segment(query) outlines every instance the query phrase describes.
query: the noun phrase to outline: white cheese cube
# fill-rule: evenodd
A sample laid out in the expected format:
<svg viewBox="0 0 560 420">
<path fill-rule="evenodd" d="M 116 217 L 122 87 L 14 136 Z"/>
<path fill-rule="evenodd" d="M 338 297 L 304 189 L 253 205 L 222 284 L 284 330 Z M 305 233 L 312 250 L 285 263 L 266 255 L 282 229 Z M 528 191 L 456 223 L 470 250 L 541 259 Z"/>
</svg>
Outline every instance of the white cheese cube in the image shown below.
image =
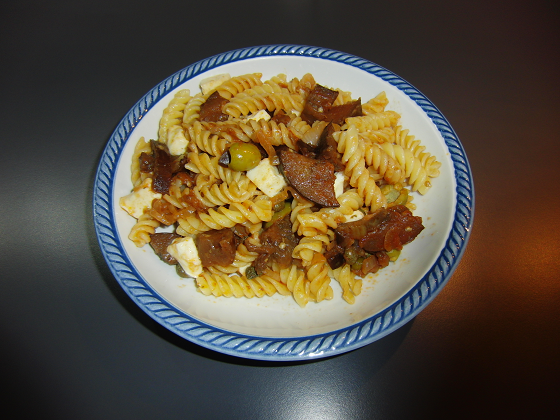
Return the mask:
<svg viewBox="0 0 560 420">
<path fill-rule="evenodd" d="M 265 158 L 254 168 L 248 171 L 247 172 L 247 177 L 265 194 L 269 197 L 272 197 L 280 193 L 287 184 L 285 179 L 276 166 L 270 164 L 269 158 Z"/>
<path fill-rule="evenodd" d="M 160 199 L 162 195 L 151 190 L 151 178 L 146 178 L 140 186 L 140 188 L 125 196 L 120 198 L 119 203 L 121 207 L 129 214 L 137 219 L 143 214 L 145 210 L 151 208 L 152 201 L 155 199 Z"/>
<path fill-rule="evenodd" d="M 344 181 L 345 177 L 343 172 L 336 172 L 335 175 L 334 190 L 336 199 L 337 198 L 344 193 Z"/>
<path fill-rule="evenodd" d="M 205 95 L 210 92 L 214 90 L 224 82 L 230 79 L 230 75 L 226 73 L 227 74 L 221 74 L 213 76 L 203 79 L 200 83 L 200 88 L 203 94 Z"/>
<path fill-rule="evenodd" d="M 202 273 L 203 269 L 196 245 L 192 237 L 177 238 L 167 247 L 167 251 L 176 259 L 188 276 L 195 278 L 199 276 Z"/>
<path fill-rule="evenodd" d="M 252 120 L 258 121 L 262 119 L 264 119 L 266 121 L 270 120 L 271 118 L 270 114 L 265 110 L 259 110 L 257 113 L 249 115 L 245 120 L 245 121 Z"/>
<path fill-rule="evenodd" d="M 168 131 L 167 145 L 169 150 L 170 154 L 174 156 L 178 156 L 186 153 L 187 147 L 189 142 L 186 138 L 183 130 L 181 126 L 172 126 Z"/>
</svg>

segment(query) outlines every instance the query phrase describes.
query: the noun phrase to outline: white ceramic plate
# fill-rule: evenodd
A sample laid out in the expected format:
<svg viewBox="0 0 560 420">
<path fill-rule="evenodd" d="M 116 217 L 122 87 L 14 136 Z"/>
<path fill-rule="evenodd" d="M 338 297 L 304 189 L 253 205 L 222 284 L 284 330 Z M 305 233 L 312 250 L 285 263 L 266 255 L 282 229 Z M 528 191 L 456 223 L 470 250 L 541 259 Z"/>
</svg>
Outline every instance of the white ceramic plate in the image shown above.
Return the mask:
<svg viewBox="0 0 560 420">
<path fill-rule="evenodd" d="M 216 351 L 245 358 L 283 361 L 319 358 L 342 353 L 371 343 L 403 325 L 415 316 L 435 297 L 450 278 L 466 247 L 474 213 L 474 192 L 470 168 L 463 148 L 449 123 L 429 100 L 404 80 L 382 67 L 352 55 L 322 48 L 292 45 L 270 45 L 236 50 L 205 59 L 189 66 L 161 82 L 143 97 L 122 120 L 111 137 L 99 164 L 94 190 L 94 220 L 100 246 L 110 268 L 123 289 L 144 311 L 165 327 L 188 340 Z M 130 161 L 135 144 L 142 135 L 147 139 L 156 138 L 159 120 L 164 109 L 177 90 L 187 88 L 194 94 L 199 91 L 199 80 L 215 74 L 228 73 L 233 76 L 260 71 L 264 80 L 283 72 L 289 79 L 310 72 L 319 84 L 352 92 L 353 97 L 366 101 L 384 90 L 389 98 L 389 107 L 402 115 L 401 123 L 442 163 L 441 172 L 427 195 L 414 197 L 417 208 L 414 214 L 423 217 L 425 229 L 414 242 L 405 246 L 399 260 L 365 282 L 361 293 L 353 306 L 341 299 L 339 285 L 333 280 L 334 299 L 300 308 L 291 297 L 275 296 L 258 299 L 209 297 L 196 292 L 193 279 L 179 279 L 174 269 L 160 261 L 149 246 L 139 249 L 126 237 L 135 221 L 118 206 L 118 199 L 130 192 Z"/>
</svg>

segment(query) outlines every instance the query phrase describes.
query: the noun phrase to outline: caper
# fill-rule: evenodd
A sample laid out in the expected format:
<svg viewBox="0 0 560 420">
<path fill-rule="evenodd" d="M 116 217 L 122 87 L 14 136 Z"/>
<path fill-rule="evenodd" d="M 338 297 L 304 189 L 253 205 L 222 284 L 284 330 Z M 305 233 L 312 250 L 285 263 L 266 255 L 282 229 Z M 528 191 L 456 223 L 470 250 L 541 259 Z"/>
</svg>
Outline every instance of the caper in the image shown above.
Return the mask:
<svg viewBox="0 0 560 420">
<path fill-rule="evenodd" d="M 248 280 L 258 277 L 258 274 L 255 268 L 256 267 L 250 266 L 246 269 L 245 274 L 245 275 Z"/>
<path fill-rule="evenodd" d="M 231 145 L 229 149 L 230 159 L 229 168 L 236 171 L 247 171 L 256 167 L 259 163 L 261 159 L 261 155 L 259 149 L 255 144 L 238 142 Z"/>
</svg>

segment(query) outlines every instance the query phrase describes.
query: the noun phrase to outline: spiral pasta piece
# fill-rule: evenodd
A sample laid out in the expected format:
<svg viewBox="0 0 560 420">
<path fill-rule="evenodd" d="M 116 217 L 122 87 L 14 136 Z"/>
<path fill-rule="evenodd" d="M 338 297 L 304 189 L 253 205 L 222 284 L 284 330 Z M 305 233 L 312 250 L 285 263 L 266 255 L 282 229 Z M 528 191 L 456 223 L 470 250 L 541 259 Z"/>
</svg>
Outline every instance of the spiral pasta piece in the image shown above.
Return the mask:
<svg viewBox="0 0 560 420">
<path fill-rule="evenodd" d="M 221 96 L 226 99 L 230 99 L 240 93 L 246 90 L 262 84 L 261 78 L 263 73 L 253 73 L 234 77 L 229 79 L 223 83 L 216 89 Z"/>
<path fill-rule="evenodd" d="M 322 234 L 335 235 L 332 231 L 337 228 L 339 224 L 346 221 L 346 217 L 363 206 L 363 200 L 355 188 L 346 191 L 338 197 L 339 207 L 323 208 L 315 212 L 305 212 L 301 213 L 296 216 L 298 222 L 297 226 L 297 230 L 298 235 L 308 237 Z"/>
<path fill-rule="evenodd" d="M 287 83 L 287 88 L 289 92 L 293 94 L 297 94 L 301 95 L 304 99 L 307 98 L 308 94 L 312 91 L 316 84 L 316 82 L 312 74 L 307 73 L 299 80 L 296 76 Z"/>
<path fill-rule="evenodd" d="M 250 279 L 234 274 L 230 275 L 218 272 L 211 272 L 205 269 L 195 281 L 199 291 L 205 295 L 212 295 L 218 297 L 232 297 L 261 298 L 265 296 L 272 296 L 280 289 L 283 294 L 287 294 L 285 287 L 277 282 L 273 282 L 266 278 L 261 277 Z"/>
<path fill-rule="evenodd" d="M 257 187 L 247 177 L 241 182 L 226 183 L 198 186 L 193 189 L 193 193 L 202 203 L 208 207 L 221 206 L 233 203 L 240 203 L 249 200 L 255 195 Z"/>
<path fill-rule="evenodd" d="M 297 137 L 302 138 L 305 133 L 311 129 L 311 126 L 299 116 L 292 118 L 290 122 L 288 123 L 287 127 L 294 131 Z"/>
<path fill-rule="evenodd" d="M 245 222 L 241 224 L 248 230 L 250 236 L 254 238 L 258 236 L 258 235 L 262 230 L 263 226 L 263 222 L 260 221 L 256 223 L 253 223 L 249 221 Z"/>
<path fill-rule="evenodd" d="M 267 121 L 263 119 L 257 121 L 253 120 L 240 124 L 240 128 L 253 140 L 256 140 L 258 131 L 260 131 L 270 142 L 273 146 L 285 145 L 292 149 L 296 149 L 296 143 L 301 138 L 296 130 L 290 130 L 285 124 L 281 123 L 279 124 L 272 120 Z"/>
<path fill-rule="evenodd" d="M 283 109 L 287 112 L 296 111 L 299 113 L 303 110 L 304 102 L 303 98 L 299 95 L 284 93 L 268 93 L 251 96 L 234 97 L 223 107 L 223 112 L 232 116 L 238 119 L 241 115 L 246 116 L 265 109 L 269 111 L 273 111 L 277 109 Z"/>
<path fill-rule="evenodd" d="M 332 105 L 335 106 L 342 105 L 344 104 L 352 101 L 352 97 L 351 92 L 343 91 L 340 89 L 336 88 L 331 90 L 333 90 L 338 91 L 338 95 Z"/>
<path fill-rule="evenodd" d="M 345 131 L 334 132 L 333 137 L 338 144 L 338 152 L 343 155 L 341 159 L 346 166 L 345 173 L 350 177 L 349 182 L 352 187 L 356 188 L 359 194 L 364 200 L 364 204 L 374 211 L 386 205 L 386 199 L 377 185 L 374 178 L 370 174 L 365 165 L 365 147 L 363 143 L 359 138 L 356 126 L 350 125 L 349 129 Z"/>
<path fill-rule="evenodd" d="M 345 216 L 352 214 L 355 211 L 359 209 L 363 206 L 363 200 L 362 198 L 356 189 L 349 189 L 336 198 L 340 205 L 338 208 L 332 209 Z"/>
<path fill-rule="evenodd" d="M 346 166 L 345 173 L 350 174 L 352 173 L 353 168 L 359 166 L 360 162 L 363 160 L 365 151 L 359 138 L 356 126 L 351 125 L 346 131 L 339 131 L 334 133 L 333 136 L 338 145 L 337 148 L 338 152 L 342 154 L 341 160 Z"/>
<path fill-rule="evenodd" d="M 201 106 L 203 105 L 210 95 L 208 94 L 205 95 L 201 93 L 198 93 L 189 100 L 185 105 L 183 112 L 183 118 L 182 120 L 183 124 L 190 124 L 194 122 L 199 117 Z"/>
<path fill-rule="evenodd" d="M 165 195 L 161 198 L 176 208 L 179 209 L 185 208 L 186 206 L 183 200 L 183 194 L 183 190 L 174 190 L 173 193 Z M 185 191 L 188 193 L 189 191 L 187 188 Z"/>
<path fill-rule="evenodd" d="M 353 274 L 349 265 L 345 263 L 343 266 L 333 270 L 333 275 L 336 281 L 340 284 L 342 291 L 342 296 L 344 300 L 350 304 L 355 304 L 355 297 L 361 293 L 362 279 L 358 278 Z"/>
<path fill-rule="evenodd" d="M 220 127 L 219 135 L 227 139 L 240 140 L 244 142 L 257 141 L 257 133 L 260 131 L 270 140 L 271 144 L 276 145 L 284 144 L 284 141 L 291 143 L 292 141 L 289 136 L 294 136 L 287 128 L 284 124 L 278 124 L 273 121 L 268 121 L 261 119 L 257 121 L 253 120 L 243 120 L 234 124 L 236 125 L 230 124 L 229 126 L 225 125 Z"/>
<path fill-rule="evenodd" d="M 243 280 L 239 275 L 233 278 L 223 273 L 212 273 L 206 270 L 204 270 L 195 280 L 198 291 L 207 296 L 212 295 L 217 297 L 221 296 L 230 297 L 234 296 L 235 298 L 244 297 L 251 298 L 255 296 L 255 293 L 249 284 Z M 264 295 L 264 290 L 261 294 Z"/>
<path fill-rule="evenodd" d="M 327 233 L 329 228 L 336 229 L 338 223 L 335 219 L 332 214 L 317 212 L 313 212 L 311 213 L 298 215 L 298 220 L 299 224 L 297 234 L 304 236 L 314 236 L 320 233 Z"/>
<path fill-rule="evenodd" d="M 288 87 L 286 74 L 282 73 L 281 73 L 271 77 L 270 79 L 264 82 L 263 83 L 263 84 L 267 84 L 272 83 L 279 85 L 284 88 L 287 89 Z"/>
<path fill-rule="evenodd" d="M 234 101 L 244 98 L 254 96 L 273 94 L 278 94 L 289 93 L 288 89 L 282 88 L 274 79 L 269 79 L 269 80 L 260 85 L 256 85 L 236 95 L 233 100 Z M 282 81 L 277 79 L 275 80 Z"/>
<path fill-rule="evenodd" d="M 305 237 L 301 238 L 298 244 L 294 249 L 292 253 L 292 257 L 302 260 L 305 265 L 305 262 L 310 263 L 315 253 L 319 253 L 323 251 L 325 245 L 329 243 L 330 239 L 328 235 L 323 235 L 319 234 L 313 237 Z"/>
<path fill-rule="evenodd" d="M 370 131 L 364 131 L 359 133 L 360 137 L 370 142 L 377 143 L 381 143 L 386 142 L 395 143 L 395 130 L 391 127 L 383 127 L 382 129 Z"/>
<path fill-rule="evenodd" d="M 387 106 L 389 102 L 385 92 L 383 91 L 378 94 L 378 95 L 362 105 L 362 113 L 365 115 L 372 114 L 381 113 L 385 111 L 385 107 Z"/>
<path fill-rule="evenodd" d="M 301 307 L 305 307 L 311 299 L 309 292 L 309 283 L 305 276 L 304 270 L 298 269 L 294 264 L 290 268 L 280 269 L 281 282 L 287 286 L 297 304 Z"/>
<path fill-rule="evenodd" d="M 199 121 L 196 121 L 191 124 L 184 125 L 185 131 L 185 136 L 190 143 L 196 145 L 197 149 L 215 156 L 221 156 L 225 150 L 226 150 L 230 143 L 227 139 L 222 138 L 205 129 Z"/>
<path fill-rule="evenodd" d="M 252 223 L 265 222 L 270 221 L 273 213 L 270 199 L 258 199 L 254 201 L 249 200 L 242 203 L 233 203 L 228 206 L 221 206 L 216 209 L 212 208 L 208 209 L 208 213 L 201 213 L 185 218 L 178 219 L 179 225 L 176 232 L 184 236 L 188 234 L 196 234 L 213 229 L 219 230 L 225 228 L 230 228 L 239 223 L 242 224 L 248 221 Z"/>
<path fill-rule="evenodd" d="M 298 215 L 303 214 L 307 214 L 312 213 L 311 207 L 315 206 L 312 202 L 307 200 L 303 198 L 293 198 L 291 206 L 292 207 L 290 215 L 290 219 L 292 226 L 292 231 L 297 232 L 299 228 L 300 223 L 298 219 Z"/>
<path fill-rule="evenodd" d="M 383 143 L 378 145 L 390 156 L 394 159 L 404 168 L 407 181 L 410 186 L 412 191 L 417 191 L 422 194 L 424 194 L 430 189 L 431 185 L 426 169 L 423 166 L 418 158 L 413 155 L 412 151 L 406 149 L 399 145 L 395 145 L 388 143 Z"/>
<path fill-rule="evenodd" d="M 274 287 L 275 291 L 281 295 L 288 296 L 292 295 L 291 291 L 288 289 L 287 285 L 280 281 L 280 275 L 277 273 L 272 273 L 269 269 L 263 275 L 255 278 L 254 280 L 258 282 L 262 285 L 265 284 L 269 284 Z"/>
<path fill-rule="evenodd" d="M 128 238 L 138 247 L 142 247 L 151 241 L 150 235 L 154 233 L 161 224 L 148 213 L 143 213 L 137 220 L 137 221 L 130 231 Z"/>
<path fill-rule="evenodd" d="M 240 125 L 241 121 L 227 120 L 229 121 L 211 122 L 201 122 L 202 127 L 209 132 L 227 140 L 229 142 L 239 141 L 248 142 L 252 140 L 252 135 L 253 131 L 251 127 L 246 126 L 246 124 Z"/>
<path fill-rule="evenodd" d="M 398 182 L 403 181 L 405 177 L 405 173 L 400 164 L 380 147 L 379 144 L 364 141 L 365 147 L 365 152 L 364 156 L 366 164 L 374 169 L 390 184 L 394 184 Z"/>
<path fill-rule="evenodd" d="M 134 188 L 140 185 L 146 176 L 140 172 L 140 155 L 143 153 L 151 154 L 151 148 L 150 143 L 145 141 L 144 137 L 141 137 L 136 144 L 133 153 L 131 161 L 131 181 Z"/>
<path fill-rule="evenodd" d="M 319 252 L 315 252 L 312 259 L 305 267 L 307 277 L 309 281 L 309 290 L 315 301 L 318 303 L 325 299 L 332 298 L 333 293 L 330 284 L 331 279 L 329 275 L 329 271 L 328 264 L 324 255 Z"/>
<path fill-rule="evenodd" d="M 159 123 L 158 140 L 163 143 L 166 143 L 168 132 L 169 129 L 174 126 L 180 125 L 183 119 L 184 111 L 186 105 L 191 98 L 190 92 L 187 88 L 182 90 L 178 91 L 165 109 Z"/>
<path fill-rule="evenodd" d="M 416 139 L 413 135 L 409 134 L 409 129 L 404 129 L 400 126 L 395 127 L 395 143 L 406 149 L 410 149 L 414 156 L 418 158 L 430 177 L 436 177 L 440 175 L 439 168 L 441 167 L 441 163 L 437 161 L 436 157 L 425 151 L 425 146 L 422 145 L 420 140 Z"/>
<path fill-rule="evenodd" d="M 390 127 L 395 126 L 400 118 L 400 115 L 394 111 L 386 111 L 374 114 L 370 114 L 362 116 L 350 117 L 346 119 L 345 125 L 342 126 L 342 129 L 346 129 L 352 125 L 353 125 L 361 132 L 379 130 L 385 127 Z"/>
<path fill-rule="evenodd" d="M 219 164 L 219 157 L 211 156 L 206 153 L 198 153 L 192 152 L 188 154 L 188 161 L 185 165 L 185 168 L 196 173 L 214 177 L 215 179 L 219 179 L 229 184 L 242 182 L 243 179 L 248 179 L 244 173 L 239 171 L 234 171 Z"/>
</svg>

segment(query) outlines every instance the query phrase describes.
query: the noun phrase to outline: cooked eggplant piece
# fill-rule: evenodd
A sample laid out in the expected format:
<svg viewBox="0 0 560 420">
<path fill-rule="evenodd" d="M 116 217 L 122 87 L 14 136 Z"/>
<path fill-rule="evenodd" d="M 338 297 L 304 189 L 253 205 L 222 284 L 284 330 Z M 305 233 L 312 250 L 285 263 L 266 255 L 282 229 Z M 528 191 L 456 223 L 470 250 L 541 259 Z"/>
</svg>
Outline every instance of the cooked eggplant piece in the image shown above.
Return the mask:
<svg viewBox="0 0 560 420">
<path fill-rule="evenodd" d="M 282 165 L 284 174 L 291 185 L 304 197 L 324 207 L 337 207 L 340 205 L 335 195 L 334 188 L 335 178 L 334 171 L 334 167 L 331 163 L 326 161 L 313 159 L 294 152 L 284 145 L 276 149 Z"/>
</svg>

